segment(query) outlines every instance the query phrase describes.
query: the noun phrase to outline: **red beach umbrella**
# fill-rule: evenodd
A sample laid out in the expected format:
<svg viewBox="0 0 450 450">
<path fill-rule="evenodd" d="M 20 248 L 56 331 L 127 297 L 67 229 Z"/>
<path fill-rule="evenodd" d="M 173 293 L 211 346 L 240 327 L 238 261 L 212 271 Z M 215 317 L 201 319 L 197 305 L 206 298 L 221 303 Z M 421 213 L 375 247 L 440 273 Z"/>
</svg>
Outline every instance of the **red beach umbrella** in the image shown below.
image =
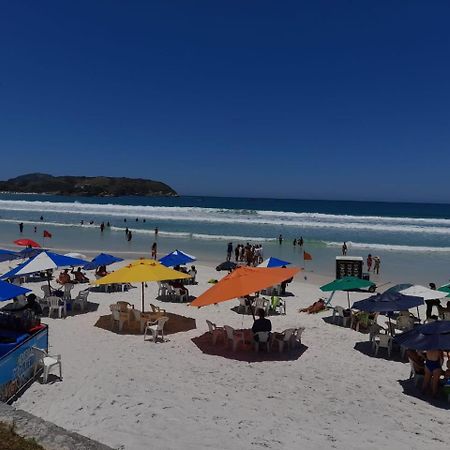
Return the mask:
<svg viewBox="0 0 450 450">
<path fill-rule="evenodd" d="M 40 248 L 41 246 L 36 242 L 30 239 L 25 239 L 25 238 L 23 239 L 19 239 L 14 241 L 15 244 L 21 246 L 28 247 L 30 246 L 34 248 Z"/>
</svg>

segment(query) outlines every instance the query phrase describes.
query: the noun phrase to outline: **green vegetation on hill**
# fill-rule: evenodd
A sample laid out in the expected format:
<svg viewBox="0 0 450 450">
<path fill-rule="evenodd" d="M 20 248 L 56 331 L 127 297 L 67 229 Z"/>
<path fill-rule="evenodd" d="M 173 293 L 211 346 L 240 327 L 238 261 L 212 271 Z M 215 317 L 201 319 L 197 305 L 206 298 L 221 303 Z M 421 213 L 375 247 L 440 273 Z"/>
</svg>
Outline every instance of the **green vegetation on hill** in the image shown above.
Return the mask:
<svg viewBox="0 0 450 450">
<path fill-rule="evenodd" d="M 24 175 L 4 181 L 0 181 L 0 191 L 5 192 L 33 193 L 63 195 L 98 196 L 176 196 L 178 195 L 171 187 L 164 183 L 158 181 L 117 177 L 101 177 L 54 176 L 46 174 L 34 173 Z"/>
</svg>

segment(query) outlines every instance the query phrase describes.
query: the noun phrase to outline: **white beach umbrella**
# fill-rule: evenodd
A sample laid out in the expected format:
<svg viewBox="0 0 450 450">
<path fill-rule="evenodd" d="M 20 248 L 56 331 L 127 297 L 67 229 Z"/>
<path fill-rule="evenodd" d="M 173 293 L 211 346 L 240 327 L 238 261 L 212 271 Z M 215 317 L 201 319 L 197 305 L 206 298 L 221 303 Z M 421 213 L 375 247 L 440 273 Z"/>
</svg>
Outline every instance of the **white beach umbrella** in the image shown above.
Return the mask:
<svg viewBox="0 0 450 450">
<path fill-rule="evenodd" d="M 401 294 L 419 297 L 422 297 L 424 300 L 441 299 L 447 296 L 448 293 L 435 290 L 419 285 L 414 285 L 404 290 L 400 291 Z"/>
</svg>

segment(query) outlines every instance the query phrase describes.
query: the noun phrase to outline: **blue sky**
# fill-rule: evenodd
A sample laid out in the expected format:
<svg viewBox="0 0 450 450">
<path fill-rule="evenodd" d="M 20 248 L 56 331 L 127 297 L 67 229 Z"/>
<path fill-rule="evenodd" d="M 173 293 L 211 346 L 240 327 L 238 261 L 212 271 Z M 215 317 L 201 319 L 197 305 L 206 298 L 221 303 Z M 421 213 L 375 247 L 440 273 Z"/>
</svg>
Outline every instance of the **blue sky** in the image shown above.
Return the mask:
<svg viewBox="0 0 450 450">
<path fill-rule="evenodd" d="M 183 194 L 341 199 L 428 201 L 450 202 L 447 171 L 450 166 L 450 3 L 414 1 L 389 2 L 341 1 L 167 1 L 29 1 L 3 2 L 0 17 L 0 123 L 1 179 L 37 170 L 57 175 L 104 175 L 155 178 L 168 183 Z"/>
</svg>

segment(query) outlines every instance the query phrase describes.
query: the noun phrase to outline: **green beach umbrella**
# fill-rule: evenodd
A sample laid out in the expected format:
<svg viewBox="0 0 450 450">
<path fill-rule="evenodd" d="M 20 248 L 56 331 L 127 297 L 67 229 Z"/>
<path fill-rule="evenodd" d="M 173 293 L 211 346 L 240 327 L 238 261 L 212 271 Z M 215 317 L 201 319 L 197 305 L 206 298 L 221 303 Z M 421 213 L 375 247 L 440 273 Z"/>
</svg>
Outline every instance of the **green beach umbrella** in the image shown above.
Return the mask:
<svg viewBox="0 0 450 450">
<path fill-rule="evenodd" d="M 444 285 L 439 288 L 438 287 L 438 291 L 444 292 L 448 293 L 447 297 L 450 297 L 450 283 L 445 285 Z"/>
<path fill-rule="evenodd" d="M 356 277 L 348 276 L 333 281 L 320 287 L 323 292 L 346 291 L 347 293 L 348 306 L 350 310 L 350 304 L 349 293 L 348 291 L 356 289 L 369 288 L 376 285 L 374 283 L 368 280 L 361 279 Z"/>
</svg>

